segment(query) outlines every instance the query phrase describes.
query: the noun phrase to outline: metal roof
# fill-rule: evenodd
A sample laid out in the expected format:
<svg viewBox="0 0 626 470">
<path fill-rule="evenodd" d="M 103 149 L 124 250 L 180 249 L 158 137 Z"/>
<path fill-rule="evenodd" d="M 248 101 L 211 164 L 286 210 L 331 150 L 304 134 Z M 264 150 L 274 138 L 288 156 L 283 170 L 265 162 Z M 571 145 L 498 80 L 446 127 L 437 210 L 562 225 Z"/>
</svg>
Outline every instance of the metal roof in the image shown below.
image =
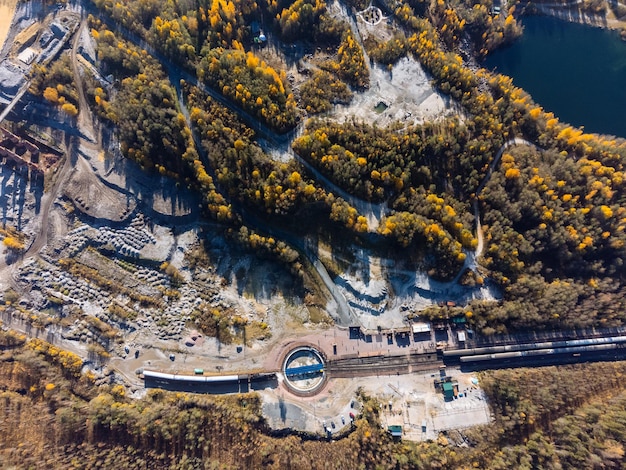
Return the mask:
<svg viewBox="0 0 626 470">
<path fill-rule="evenodd" d="M 287 376 L 292 376 L 299 375 L 315 373 L 323 370 L 324 365 L 320 363 L 315 364 L 289 368 L 284 371 Z"/>
</svg>

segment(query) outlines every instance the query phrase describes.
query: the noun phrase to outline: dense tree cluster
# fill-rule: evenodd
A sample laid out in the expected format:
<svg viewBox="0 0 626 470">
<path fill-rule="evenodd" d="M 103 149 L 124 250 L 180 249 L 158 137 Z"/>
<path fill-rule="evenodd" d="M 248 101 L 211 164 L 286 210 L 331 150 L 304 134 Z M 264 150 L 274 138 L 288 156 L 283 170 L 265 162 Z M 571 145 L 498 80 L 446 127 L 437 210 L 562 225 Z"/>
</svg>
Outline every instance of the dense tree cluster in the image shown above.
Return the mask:
<svg viewBox="0 0 626 470">
<path fill-rule="evenodd" d="M 279 73 L 252 52 L 246 52 L 242 49 L 225 50 L 220 47 L 212 50 L 201 60 L 197 71 L 199 79 L 209 83 L 250 113 L 260 118 L 280 131 L 284 131 L 295 126 L 298 119 L 298 113 L 293 95 L 285 84 L 286 75 L 283 70 Z"/>
<path fill-rule="evenodd" d="M 294 150 L 322 170 L 334 181 L 348 191 L 363 198 L 376 201 L 387 201 L 396 212 L 381 223 L 379 233 L 394 240 L 403 247 L 424 245 L 435 252 L 437 260 L 437 276 L 445 277 L 457 273 L 465 258 L 462 248 L 473 249 L 477 245 L 472 233 L 473 220 L 466 205 L 447 192 L 446 178 L 453 172 L 470 176 L 477 172 L 460 172 L 459 163 L 477 165 L 481 160 L 471 161 L 472 149 L 462 143 L 467 142 L 469 130 L 455 121 L 435 125 L 427 124 L 402 132 L 353 123 L 341 125 L 329 122 L 317 121 L 308 126 L 305 134 L 294 142 Z M 467 157 L 463 148 L 470 148 Z"/>
<path fill-rule="evenodd" d="M 302 106 L 307 113 L 314 114 L 326 112 L 331 110 L 333 104 L 348 104 L 352 97 L 352 93 L 345 83 L 337 79 L 331 74 L 323 70 L 316 70 L 309 79 L 302 84 L 300 88 L 300 94 Z"/>
<path fill-rule="evenodd" d="M 503 12 L 495 16 L 490 15 L 490 5 L 484 4 L 475 4 L 470 9 L 466 3 L 466 8 L 461 9 L 462 20 L 466 25 L 466 30 L 471 40 L 475 50 L 479 56 L 484 56 L 501 46 L 511 42 L 517 38 L 522 34 L 522 28 L 518 23 L 514 16 L 515 6 L 512 6 L 508 12 Z"/>
<path fill-rule="evenodd" d="M 359 42 L 355 39 L 353 31 L 347 31 L 344 35 L 337 51 L 337 59 L 329 60 L 322 64 L 323 68 L 336 74 L 347 83 L 353 87 L 361 90 L 369 87 L 369 69 L 365 61 L 364 54 Z"/>
<path fill-rule="evenodd" d="M 252 138 L 253 134 L 251 130 L 241 124 L 237 117 L 194 88 L 187 96 L 190 108 L 190 116 L 199 133 L 202 146 L 209 158 L 211 167 L 215 173 L 219 185 L 227 191 L 229 197 L 268 215 L 279 216 L 291 216 L 306 208 L 319 207 L 315 212 L 316 217 L 327 217 L 357 231 L 365 231 L 366 227 L 354 208 L 341 199 L 329 194 L 303 175 L 303 172 L 296 160 L 284 163 L 275 161 L 262 151 Z"/>
<path fill-rule="evenodd" d="M 193 39 L 189 31 L 190 23 L 194 21 L 197 30 L 197 20 L 194 16 L 190 22 L 187 16 L 180 18 L 176 17 L 171 20 L 164 19 L 158 15 L 154 20 L 149 35 L 153 43 L 160 44 L 160 48 L 170 57 L 185 61 L 193 61 L 196 55 L 196 50 Z"/>
<path fill-rule="evenodd" d="M 191 120 L 198 130 L 203 148 L 209 158 L 211 167 L 215 173 L 218 183 L 228 191 L 228 196 L 245 204 L 253 206 L 266 213 L 284 215 L 292 212 L 304 201 L 313 201 L 322 196 L 323 192 L 303 179 L 295 162 L 278 164 L 266 155 L 252 139 L 254 133 L 239 121 L 237 117 L 219 105 L 196 89 L 192 89 L 187 96 Z"/>
<path fill-rule="evenodd" d="M 397 32 L 391 39 L 382 41 L 371 35 L 364 39 L 364 47 L 370 59 L 378 63 L 386 65 L 390 67 L 403 57 L 407 56 L 408 50 L 408 44 L 406 36 L 401 32 Z"/>
<path fill-rule="evenodd" d="M 461 50 L 464 37 L 469 39 L 474 53 L 480 57 L 485 55 L 499 47 L 512 41 L 522 34 L 522 30 L 514 16 L 515 6 L 506 11 L 497 14 L 493 13 L 494 2 L 489 1 L 479 3 L 468 0 L 455 0 L 449 1 L 439 0 L 432 2 L 417 0 L 410 0 L 398 4 L 395 11 L 397 19 L 414 28 L 419 24 L 415 21 L 418 16 L 427 19 L 437 31 L 439 37 L 449 50 Z"/>
<path fill-rule="evenodd" d="M 518 147 L 503 155 L 500 171 L 493 176 L 481 195 L 481 201 L 485 208 L 485 232 L 489 244 L 484 256 L 485 264 L 505 288 L 508 302 L 499 307 L 474 309 L 474 320 L 480 328 L 506 321 L 519 328 L 542 323 L 557 326 L 587 326 L 593 324 L 615 325 L 624 322 L 625 291 L 621 284 L 626 258 L 624 230 L 626 226 L 621 172 L 612 167 L 604 167 L 600 162 L 582 158 L 577 160 L 555 150 L 539 151 L 526 147 Z"/>
<path fill-rule="evenodd" d="M 461 2 L 453 2 L 453 6 L 449 5 L 445 6 L 443 1 L 437 2 L 437 7 L 430 10 L 433 21 L 438 27 L 443 39 L 450 47 L 454 47 L 463 32 L 466 31 L 478 56 L 483 56 L 501 46 L 511 42 L 522 34 L 522 30 L 514 16 L 515 6 L 511 6 L 509 10 L 495 14 L 492 9 L 496 2 L 476 3 L 467 1 Z"/>
<path fill-rule="evenodd" d="M 281 37 L 286 41 L 300 40 L 306 37 L 313 39 L 313 35 L 320 22 L 320 17 L 326 10 L 326 3 L 322 0 L 297 0 L 290 4 L 287 2 L 280 2 L 280 5 L 275 1 L 271 3 L 270 8 L 276 11 L 276 17 Z M 278 12 L 280 6 L 282 10 Z"/>
<path fill-rule="evenodd" d="M 571 277 L 618 276 L 623 271 L 626 258 L 626 233 L 626 214 L 622 173 L 613 167 L 605 167 L 599 162 L 583 158 L 576 160 L 555 151 L 537 152 L 525 146 L 503 156 L 501 169 L 490 181 L 481 197 L 489 209 L 484 223 L 504 233 L 492 237 L 498 239 L 515 239 L 520 252 L 517 256 L 527 264 L 540 263 L 536 268 L 547 274 Z M 492 245 L 486 260 L 488 264 L 499 263 L 508 256 L 512 256 L 510 247 Z M 510 260 L 500 270 L 513 277 L 518 271 L 518 262 Z M 506 256 L 502 251 L 510 251 Z"/>
<path fill-rule="evenodd" d="M 388 197 L 393 190 L 402 189 L 409 175 L 403 172 L 410 162 L 398 161 L 404 156 L 397 150 L 403 142 L 403 138 L 398 134 L 382 129 L 375 128 L 361 124 L 353 124 L 339 125 L 331 122 L 313 121 L 307 127 L 303 136 L 295 140 L 293 146 L 297 153 L 318 167 L 340 186 L 364 199 L 381 201 Z"/>
<path fill-rule="evenodd" d="M 94 30 L 94 36 L 97 41 L 99 58 L 104 64 L 121 81 L 113 102 L 106 101 L 100 93 L 96 92 L 96 104 L 102 114 L 116 124 L 121 144 L 122 154 L 138 162 L 145 169 L 155 168 L 164 173 L 182 175 L 185 169 L 183 163 L 191 143 L 189 130 L 186 126 L 184 118 L 177 109 L 175 91 L 157 61 L 127 42 L 118 39 L 111 31 L 105 29 L 100 31 Z"/>
<path fill-rule="evenodd" d="M 343 34 L 349 29 L 345 22 L 333 17 L 328 14 L 324 0 L 297 0 L 293 2 L 282 0 L 268 0 L 267 5 L 269 14 L 275 18 L 275 30 L 284 41 L 311 41 L 319 44 L 336 46 L 341 39 Z"/>
<path fill-rule="evenodd" d="M 187 60 L 193 60 L 203 48 L 210 49 L 216 47 L 232 47 L 234 41 L 241 43 L 249 41 L 250 36 L 249 24 L 259 13 L 259 7 L 256 2 L 248 0 L 201 0 L 197 2 L 184 1 L 172 2 L 164 0 L 146 0 L 123 2 L 116 2 L 112 0 L 95 0 L 95 4 L 113 19 L 149 40 L 167 55 L 183 63 Z"/>
<path fill-rule="evenodd" d="M 138 6 L 140 2 L 114 3 L 104 0 L 99 6 L 125 25 L 146 38 L 174 62 L 189 69 L 195 69 L 199 78 L 236 103 L 243 109 L 267 122 L 271 126 L 281 131 L 294 127 L 298 119 L 296 104 L 285 80 L 284 72 L 278 72 L 261 60 L 251 51 L 245 51 L 243 44 L 250 41 L 250 23 L 258 12 L 257 2 L 218 0 L 193 4 L 155 1 L 150 8 Z"/>
<path fill-rule="evenodd" d="M 64 53 L 60 58 L 47 67 L 37 64 L 34 65 L 31 73 L 31 78 L 29 92 L 38 97 L 42 96 L 46 101 L 58 106 L 67 114 L 75 117 L 78 113 L 78 92 L 75 86 L 72 71 L 69 55 Z"/>
<path fill-rule="evenodd" d="M 472 459 L 475 467 L 495 469 L 522 468 L 542 468 L 549 469 L 572 468 L 613 468 L 624 464 L 624 454 L 623 443 L 626 436 L 626 394 L 620 377 L 625 373 L 623 362 L 558 367 L 496 371 L 482 374 L 482 384 L 486 392 L 495 416 L 495 424 L 476 432 L 470 433 L 474 442 Z M 563 384 L 577 384 L 573 388 Z"/>
<path fill-rule="evenodd" d="M 453 183 L 456 187 L 456 192 L 468 195 L 474 192 L 485 174 L 486 166 L 502 143 L 501 136 L 492 136 L 492 141 L 485 141 L 476 121 L 468 119 L 464 125 L 454 118 L 437 123 L 427 123 L 407 129 L 379 128 L 356 122 L 351 122 L 340 124 L 329 121 L 313 121 L 309 123 L 303 136 L 295 140 L 293 146 L 295 151 L 319 168 L 344 189 L 366 200 L 381 201 L 399 193 L 410 186 L 414 187 L 435 185 L 437 191 L 444 191 Z"/>
</svg>

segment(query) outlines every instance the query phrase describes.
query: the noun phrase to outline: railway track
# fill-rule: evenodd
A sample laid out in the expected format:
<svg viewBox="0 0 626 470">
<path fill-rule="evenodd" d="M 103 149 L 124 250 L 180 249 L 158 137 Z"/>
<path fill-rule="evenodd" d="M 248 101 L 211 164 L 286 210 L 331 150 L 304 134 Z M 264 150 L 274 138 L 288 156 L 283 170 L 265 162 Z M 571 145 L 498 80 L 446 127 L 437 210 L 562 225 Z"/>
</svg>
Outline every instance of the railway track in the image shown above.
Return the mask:
<svg viewBox="0 0 626 470">
<path fill-rule="evenodd" d="M 401 375 L 422 371 L 432 370 L 436 370 L 443 365 L 443 361 L 434 353 L 414 353 L 396 356 L 372 356 L 347 358 L 330 361 L 327 364 L 326 370 L 332 378 L 345 378 L 364 377 L 376 375 L 390 375 L 394 374 Z"/>
<path fill-rule="evenodd" d="M 616 360 L 626 358 L 626 334 L 611 336 L 601 336 L 564 340 L 523 343 L 443 351 L 443 355 L 437 355 L 435 351 L 423 353 L 412 353 L 391 356 L 387 355 L 360 356 L 348 357 L 328 361 L 326 368 L 331 378 L 343 378 L 364 377 L 376 375 L 401 375 L 430 370 L 435 370 L 444 365 L 459 366 L 468 370 L 476 370 L 492 368 L 530 366 L 602 360 Z"/>
</svg>

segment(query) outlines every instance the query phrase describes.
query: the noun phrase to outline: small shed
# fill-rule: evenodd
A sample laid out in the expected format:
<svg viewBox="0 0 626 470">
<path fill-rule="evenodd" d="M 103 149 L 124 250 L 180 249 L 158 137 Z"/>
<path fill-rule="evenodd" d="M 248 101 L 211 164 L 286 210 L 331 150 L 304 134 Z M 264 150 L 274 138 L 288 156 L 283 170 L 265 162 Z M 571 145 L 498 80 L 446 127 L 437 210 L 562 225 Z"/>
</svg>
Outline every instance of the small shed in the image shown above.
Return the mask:
<svg viewBox="0 0 626 470">
<path fill-rule="evenodd" d="M 58 38 L 62 38 L 68 33 L 68 29 L 59 23 L 58 22 L 54 22 L 50 24 L 50 29 L 54 35 L 54 36 Z"/>
<path fill-rule="evenodd" d="M 39 42 L 41 48 L 43 48 L 47 47 L 54 37 L 51 31 L 47 31 L 42 34 L 40 39 Z"/>
<path fill-rule="evenodd" d="M 403 433 L 403 429 L 401 425 L 390 425 L 392 426 L 388 426 L 388 431 L 391 435 L 392 437 L 397 438 L 401 438 Z"/>
<path fill-rule="evenodd" d="M 261 28 L 260 24 L 256 21 L 252 21 L 250 25 L 250 29 L 252 36 L 258 36 L 261 32 Z"/>
<path fill-rule="evenodd" d="M 22 62 L 27 65 L 29 65 L 34 61 L 37 56 L 37 53 L 31 48 L 29 47 L 25 49 L 18 55 L 18 59 Z"/>
<path fill-rule="evenodd" d="M 413 334 L 429 333 L 431 330 L 431 326 L 429 323 L 423 322 L 417 322 L 413 323 L 412 328 Z"/>
<path fill-rule="evenodd" d="M 455 392 L 453 384 L 450 382 L 444 382 L 442 385 L 443 393 L 445 400 L 453 400 L 455 396 Z"/>
</svg>

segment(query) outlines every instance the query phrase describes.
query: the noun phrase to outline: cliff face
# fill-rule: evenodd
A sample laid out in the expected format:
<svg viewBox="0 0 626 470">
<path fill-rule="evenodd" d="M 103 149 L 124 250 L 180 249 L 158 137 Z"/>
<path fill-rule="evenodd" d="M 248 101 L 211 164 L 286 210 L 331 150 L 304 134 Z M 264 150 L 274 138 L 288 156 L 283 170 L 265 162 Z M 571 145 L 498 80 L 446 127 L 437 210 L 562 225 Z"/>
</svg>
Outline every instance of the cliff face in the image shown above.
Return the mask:
<svg viewBox="0 0 626 470">
<path fill-rule="evenodd" d="M 539 2 L 532 2 L 527 8 L 531 11 L 535 11 L 541 14 L 551 16 L 566 21 L 604 28 L 622 30 L 622 38 L 626 39 L 626 8 L 618 3 L 608 2 L 604 0 L 593 0 L 595 1 L 575 2 L 569 3 L 549 2 L 545 3 Z"/>
</svg>

